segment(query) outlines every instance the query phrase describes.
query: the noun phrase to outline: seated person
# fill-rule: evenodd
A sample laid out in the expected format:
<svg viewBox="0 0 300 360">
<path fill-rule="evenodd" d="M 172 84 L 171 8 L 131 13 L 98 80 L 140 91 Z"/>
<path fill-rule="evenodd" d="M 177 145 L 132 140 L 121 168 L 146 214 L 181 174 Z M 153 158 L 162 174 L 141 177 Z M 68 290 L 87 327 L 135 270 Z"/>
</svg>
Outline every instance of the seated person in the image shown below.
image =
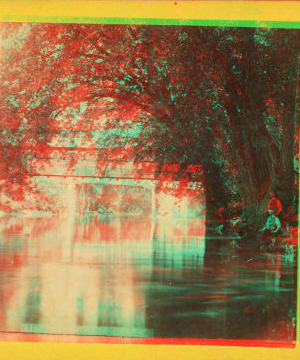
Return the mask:
<svg viewBox="0 0 300 360">
<path fill-rule="evenodd" d="M 247 216 L 245 215 L 243 216 L 239 217 L 234 217 L 231 221 L 231 227 L 237 231 L 240 238 L 244 237 L 248 235 L 252 235 L 254 231 L 251 226 L 252 225 L 249 221 Z"/>
<path fill-rule="evenodd" d="M 258 231 L 260 232 L 264 232 L 266 234 L 273 234 L 278 233 L 279 229 L 281 228 L 281 224 L 280 221 L 277 216 L 276 217 L 273 211 L 274 210 L 268 210 L 268 214 L 269 216 L 267 220 L 266 226 L 262 229 Z"/>
</svg>

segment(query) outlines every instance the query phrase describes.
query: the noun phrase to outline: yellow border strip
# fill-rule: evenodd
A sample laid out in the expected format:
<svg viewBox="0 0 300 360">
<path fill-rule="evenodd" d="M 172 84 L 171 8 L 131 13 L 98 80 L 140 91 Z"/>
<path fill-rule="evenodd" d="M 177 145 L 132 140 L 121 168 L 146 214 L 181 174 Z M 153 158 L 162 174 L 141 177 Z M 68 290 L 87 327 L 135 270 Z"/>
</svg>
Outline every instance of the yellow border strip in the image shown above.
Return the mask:
<svg viewBox="0 0 300 360">
<path fill-rule="evenodd" d="M 236 347 L 197 346 L 161 345 L 106 345 L 92 344 L 30 343 L 3 343 L 0 347 L 0 355 L 2 360 L 97 360 L 166 360 L 265 360 L 299 360 L 300 349 L 293 350 L 289 349 L 244 348 Z"/>
<path fill-rule="evenodd" d="M 237 20 L 297 22 L 300 21 L 300 2 L 294 1 L 289 2 L 279 1 L 205 1 L 107 1 L 30 1 L 0 0 L 0 16 L 31 17 L 51 17 L 55 16 L 64 17 L 85 17 L 132 18 L 171 19 L 194 19 L 217 20 Z"/>
<path fill-rule="evenodd" d="M 50 19 L 55 20 L 70 18 L 85 19 L 85 22 L 93 18 L 128 19 L 138 19 L 187 20 L 211 21 L 216 23 L 220 20 L 229 22 L 240 21 L 240 26 L 245 22 L 260 22 L 262 27 L 263 23 L 274 22 L 281 22 L 291 26 L 300 28 L 300 1 L 267 1 L 200 1 L 101 1 L 28 1 L 0 0 L 0 19 L 10 19 L 14 21 L 40 21 Z M 245 360 L 261 359 L 265 360 L 300 359 L 300 347 L 295 350 L 254 348 L 222 347 L 142 345 L 115 345 L 81 344 L 26 343 L 25 343 L 0 343 L 0 358 L 4 360 L 11 360 L 18 359 L 22 360 L 83 359 L 100 359 L 145 360 L 160 359 L 165 360 L 172 359 L 241 359 Z"/>
</svg>

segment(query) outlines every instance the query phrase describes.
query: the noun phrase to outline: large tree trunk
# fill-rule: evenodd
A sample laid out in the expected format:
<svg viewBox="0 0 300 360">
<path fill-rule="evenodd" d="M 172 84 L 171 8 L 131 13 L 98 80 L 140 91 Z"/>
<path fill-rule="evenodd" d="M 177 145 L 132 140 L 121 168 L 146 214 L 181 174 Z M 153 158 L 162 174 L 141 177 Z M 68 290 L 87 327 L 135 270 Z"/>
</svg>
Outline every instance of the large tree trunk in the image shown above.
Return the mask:
<svg viewBox="0 0 300 360">
<path fill-rule="evenodd" d="M 269 91 L 262 78 L 262 66 L 268 65 L 259 65 L 258 61 L 262 57 L 257 51 L 254 40 L 255 28 L 244 35 L 245 40 L 243 58 L 243 63 L 236 65 L 236 60 L 229 55 L 225 58 L 217 52 L 215 60 L 219 67 L 224 70 L 224 88 L 229 97 L 225 106 L 230 122 L 232 138 L 230 142 L 235 148 L 239 164 L 239 171 L 243 169 L 243 180 L 240 185 L 240 195 L 243 199 L 244 205 L 244 211 L 257 227 L 261 227 L 261 220 L 258 215 L 266 207 L 269 193 L 277 181 L 284 193 L 280 198 L 285 198 L 284 205 L 291 204 L 294 184 L 293 167 L 295 119 L 295 108 L 297 65 L 295 58 L 297 54 L 298 40 L 294 31 L 289 31 L 288 38 L 289 61 L 287 74 L 289 78 L 288 82 L 286 118 L 282 119 L 284 133 L 281 151 L 266 127 L 263 116 L 265 109 L 265 95 Z M 206 183 L 208 195 L 211 180 L 207 179 Z M 239 65 L 239 76 L 233 69 Z M 207 208 L 211 207 L 209 195 L 207 201 Z M 224 198 L 223 206 L 226 207 L 226 199 Z"/>
<path fill-rule="evenodd" d="M 293 193 L 295 182 L 295 176 L 294 163 L 295 149 L 294 145 L 295 137 L 295 123 L 297 100 L 297 96 L 299 77 L 299 32 L 294 30 L 286 30 L 287 54 L 288 61 L 286 63 L 287 82 L 286 89 L 286 113 L 283 119 L 284 123 L 281 151 L 281 170 L 277 177 L 276 186 L 276 190 L 284 208 L 286 210 L 293 205 Z"/>
</svg>

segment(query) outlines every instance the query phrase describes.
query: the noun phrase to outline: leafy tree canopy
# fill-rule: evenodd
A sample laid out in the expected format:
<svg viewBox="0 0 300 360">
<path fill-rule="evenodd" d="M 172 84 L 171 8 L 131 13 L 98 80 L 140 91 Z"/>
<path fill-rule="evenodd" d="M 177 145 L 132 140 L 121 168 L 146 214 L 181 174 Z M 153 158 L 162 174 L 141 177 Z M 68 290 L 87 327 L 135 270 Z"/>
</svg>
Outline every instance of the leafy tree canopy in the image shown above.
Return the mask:
<svg viewBox="0 0 300 360">
<path fill-rule="evenodd" d="M 81 136 L 83 141 L 91 141 L 99 159 L 115 157 L 137 161 L 154 161 L 157 165 L 157 175 L 168 177 L 170 173 L 165 165 L 179 165 L 173 177 L 184 184 L 197 180 L 204 184 L 207 202 L 212 210 L 224 207 L 229 215 L 237 201 L 246 209 L 252 208 L 254 215 L 264 206 L 270 189 L 278 189 L 287 206 L 292 204 L 294 181 L 293 159 L 295 154 L 295 120 L 297 111 L 299 32 L 291 30 L 198 27 L 49 24 L 5 24 L 3 28 L 1 82 L 1 148 L 3 177 L 8 185 L 12 182 L 21 184 L 32 171 L 29 159 L 36 156 L 37 151 L 49 152 L 49 146 L 55 137 L 65 135 L 74 140 L 73 147 L 77 147 L 75 137 Z"/>
</svg>

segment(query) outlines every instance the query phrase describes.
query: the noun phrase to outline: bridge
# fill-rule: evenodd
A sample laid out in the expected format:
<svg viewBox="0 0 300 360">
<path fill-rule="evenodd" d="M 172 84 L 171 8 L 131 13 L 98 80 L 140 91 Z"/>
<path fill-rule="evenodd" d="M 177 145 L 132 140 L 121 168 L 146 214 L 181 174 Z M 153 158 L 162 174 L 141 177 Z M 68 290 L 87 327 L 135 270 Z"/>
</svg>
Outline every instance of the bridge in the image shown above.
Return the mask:
<svg viewBox="0 0 300 360">
<path fill-rule="evenodd" d="M 76 147 L 50 147 L 37 156 L 32 158 L 31 162 L 32 176 L 36 177 L 59 178 L 67 178 L 75 183 L 88 183 L 115 184 L 133 186 L 140 186 L 142 181 L 143 186 L 151 188 L 151 183 L 157 180 L 155 173 L 157 168 L 157 164 L 151 160 L 135 162 L 127 159 L 120 155 L 112 154 L 106 158 L 97 159 L 97 151 L 98 149 L 94 147 L 82 148 Z M 175 187 L 177 182 L 172 181 L 179 168 L 179 164 L 167 164 L 163 171 L 166 181 L 170 180 Z M 200 166 L 191 166 L 188 170 L 192 175 L 190 188 L 197 188 L 200 182 L 199 175 L 201 172 Z"/>
</svg>

